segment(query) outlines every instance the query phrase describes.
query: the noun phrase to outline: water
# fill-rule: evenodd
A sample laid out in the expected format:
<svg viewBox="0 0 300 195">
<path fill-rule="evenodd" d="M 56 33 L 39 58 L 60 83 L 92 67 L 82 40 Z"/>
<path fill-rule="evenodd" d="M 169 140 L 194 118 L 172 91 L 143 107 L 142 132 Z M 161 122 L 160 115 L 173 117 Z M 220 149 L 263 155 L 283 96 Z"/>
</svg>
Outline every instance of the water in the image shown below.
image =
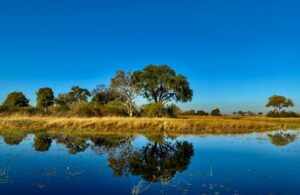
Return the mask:
<svg viewBox="0 0 300 195">
<path fill-rule="evenodd" d="M 16 134 L 2 133 L 0 137 L 0 194 L 152 194 L 279 194 L 300 194 L 300 148 L 299 131 L 294 131 L 281 133 L 277 132 L 270 133 L 228 136 L 181 136 L 177 137 L 129 135 L 119 136 L 74 136 L 58 134 L 31 134 L 27 135 L 20 133 Z"/>
</svg>

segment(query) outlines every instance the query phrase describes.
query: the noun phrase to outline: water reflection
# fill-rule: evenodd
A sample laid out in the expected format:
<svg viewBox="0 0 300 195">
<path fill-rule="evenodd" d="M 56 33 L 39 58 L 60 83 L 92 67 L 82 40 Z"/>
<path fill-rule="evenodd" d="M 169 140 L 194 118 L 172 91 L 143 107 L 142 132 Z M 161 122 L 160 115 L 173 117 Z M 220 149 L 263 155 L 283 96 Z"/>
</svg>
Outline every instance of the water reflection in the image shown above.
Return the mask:
<svg viewBox="0 0 300 195">
<path fill-rule="evenodd" d="M 101 188 L 101 194 L 120 194 L 115 188 L 122 188 L 127 193 L 138 194 L 142 192 L 146 194 L 205 194 L 233 194 L 239 192 L 246 194 L 269 194 L 289 190 L 290 194 L 297 194 L 298 186 L 294 184 L 300 172 L 299 165 L 299 142 L 297 138 L 298 132 L 276 132 L 268 134 L 257 134 L 238 136 L 174 137 L 162 135 L 111 135 L 107 136 L 79 135 L 45 133 L 37 133 L 33 135 L 22 132 L 0 132 L 0 149 L 1 155 L 0 180 L 1 190 L 7 187 L 7 192 L 15 192 L 16 188 L 12 185 L 23 185 L 20 183 L 27 183 L 26 194 L 44 194 L 39 191 L 31 191 L 34 185 L 39 190 L 45 189 L 46 194 L 55 194 L 58 186 L 65 186 L 60 188 L 66 194 L 73 193 L 76 187 L 75 194 L 81 194 L 89 190 L 98 195 Z M 253 188 L 248 186 L 249 182 L 253 184 Z M 277 147 L 268 147 L 271 143 Z M 257 141 L 257 137 L 264 138 Z M 50 155 L 40 154 L 44 152 Z M 243 178 L 247 178 L 246 182 Z"/>
<path fill-rule="evenodd" d="M 33 147 L 34 147 L 36 151 L 41 152 L 45 152 L 49 150 L 51 146 L 52 142 L 52 138 L 49 134 L 43 133 L 39 133 L 35 135 Z"/>
<path fill-rule="evenodd" d="M 172 142 L 165 139 L 159 142 L 155 141 L 148 141 L 145 146 L 139 149 L 135 149 L 129 145 L 125 145 L 114 152 L 110 153 L 109 162 L 109 166 L 113 169 L 115 176 L 122 176 L 125 174 L 131 173 L 133 175 L 139 176 L 146 181 L 151 183 L 160 181 L 158 182 L 166 183 L 175 176 L 177 172 L 181 172 L 187 169 L 187 167 L 190 163 L 190 160 L 194 153 L 193 145 L 186 141 L 178 141 Z"/>
<path fill-rule="evenodd" d="M 273 134 L 268 134 L 268 136 L 271 140 L 271 143 L 276 146 L 285 146 L 295 141 L 297 136 L 296 134 L 293 134 L 281 132 L 277 132 Z"/>
</svg>

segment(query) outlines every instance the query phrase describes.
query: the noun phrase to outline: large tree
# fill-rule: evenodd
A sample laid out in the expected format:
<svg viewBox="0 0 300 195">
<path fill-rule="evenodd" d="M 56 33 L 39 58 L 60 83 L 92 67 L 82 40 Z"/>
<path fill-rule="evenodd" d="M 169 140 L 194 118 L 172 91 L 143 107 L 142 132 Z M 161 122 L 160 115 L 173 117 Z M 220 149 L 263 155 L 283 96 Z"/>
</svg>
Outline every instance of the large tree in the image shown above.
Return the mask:
<svg viewBox="0 0 300 195">
<path fill-rule="evenodd" d="M 27 99 L 25 95 L 21 92 L 13 92 L 9 94 L 3 104 L 3 106 L 10 106 L 25 107 L 29 106 L 29 99 Z"/>
<path fill-rule="evenodd" d="M 54 104 L 54 94 L 51 88 L 41 88 L 41 90 L 40 88 L 36 94 L 37 94 L 37 107 L 40 108 L 44 109 L 46 113 L 48 108 L 48 107 Z"/>
<path fill-rule="evenodd" d="M 116 75 L 111 81 L 111 90 L 112 88 L 114 92 L 115 90 L 117 95 L 118 93 L 118 100 L 126 107 L 128 115 L 132 118 L 135 106 L 135 104 L 134 100 L 137 96 L 138 92 L 137 86 L 133 84 L 132 80 L 132 76 L 131 72 L 124 73 L 126 72 L 122 71 L 117 71 Z"/>
<path fill-rule="evenodd" d="M 290 99 L 285 98 L 287 97 L 275 95 L 271 97 L 270 97 L 267 105 L 265 106 L 268 107 L 273 107 L 275 112 L 276 113 L 280 113 L 283 108 L 293 107 L 294 105 L 293 101 Z"/>
<path fill-rule="evenodd" d="M 150 65 L 146 67 L 141 71 L 134 72 L 132 78 L 133 84 L 137 86 L 142 96 L 150 101 L 158 102 L 162 102 L 162 103 L 174 100 L 180 102 L 187 102 L 192 100 L 193 92 L 186 77 L 182 75 L 177 75 L 173 69 L 166 65 L 157 66 L 155 65 Z"/>
</svg>

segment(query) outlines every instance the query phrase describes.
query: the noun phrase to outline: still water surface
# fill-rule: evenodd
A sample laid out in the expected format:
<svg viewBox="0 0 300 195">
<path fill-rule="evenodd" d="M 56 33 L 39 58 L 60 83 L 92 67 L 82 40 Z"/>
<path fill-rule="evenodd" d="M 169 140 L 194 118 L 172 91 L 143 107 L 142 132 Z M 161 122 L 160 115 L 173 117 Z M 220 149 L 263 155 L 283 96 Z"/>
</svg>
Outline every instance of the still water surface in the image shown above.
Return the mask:
<svg viewBox="0 0 300 195">
<path fill-rule="evenodd" d="M 0 138 L 0 194 L 152 194 L 279 194 L 300 194 L 300 148 L 299 131 L 281 132 L 277 131 L 269 133 L 225 136 L 180 136 L 176 137 L 164 136 L 144 136 L 140 135 L 112 136 L 76 136 L 57 134 L 17 134 L 1 133 Z"/>
</svg>

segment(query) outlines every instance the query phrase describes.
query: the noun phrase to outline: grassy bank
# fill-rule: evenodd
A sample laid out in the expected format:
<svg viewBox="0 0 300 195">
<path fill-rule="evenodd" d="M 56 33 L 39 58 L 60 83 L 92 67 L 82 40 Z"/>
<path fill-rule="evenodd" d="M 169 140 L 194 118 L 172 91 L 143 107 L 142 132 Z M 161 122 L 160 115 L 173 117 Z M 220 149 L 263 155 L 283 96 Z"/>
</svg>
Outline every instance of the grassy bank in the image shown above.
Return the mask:
<svg viewBox="0 0 300 195">
<path fill-rule="evenodd" d="M 201 134 L 205 133 L 218 134 L 229 134 L 242 133 L 259 132 L 263 131 L 300 128 L 300 119 L 281 118 L 251 117 L 188 117 L 175 119 L 165 118 L 65 118 L 43 117 L 27 117 L 14 116 L 10 117 L 0 117 L 0 129 L 11 130 L 21 130 L 44 131 L 64 131 L 75 132 L 98 133 L 144 133 L 155 132 L 159 133 L 163 132 L 167 133 L 184 134 Z"/>
</svg>

